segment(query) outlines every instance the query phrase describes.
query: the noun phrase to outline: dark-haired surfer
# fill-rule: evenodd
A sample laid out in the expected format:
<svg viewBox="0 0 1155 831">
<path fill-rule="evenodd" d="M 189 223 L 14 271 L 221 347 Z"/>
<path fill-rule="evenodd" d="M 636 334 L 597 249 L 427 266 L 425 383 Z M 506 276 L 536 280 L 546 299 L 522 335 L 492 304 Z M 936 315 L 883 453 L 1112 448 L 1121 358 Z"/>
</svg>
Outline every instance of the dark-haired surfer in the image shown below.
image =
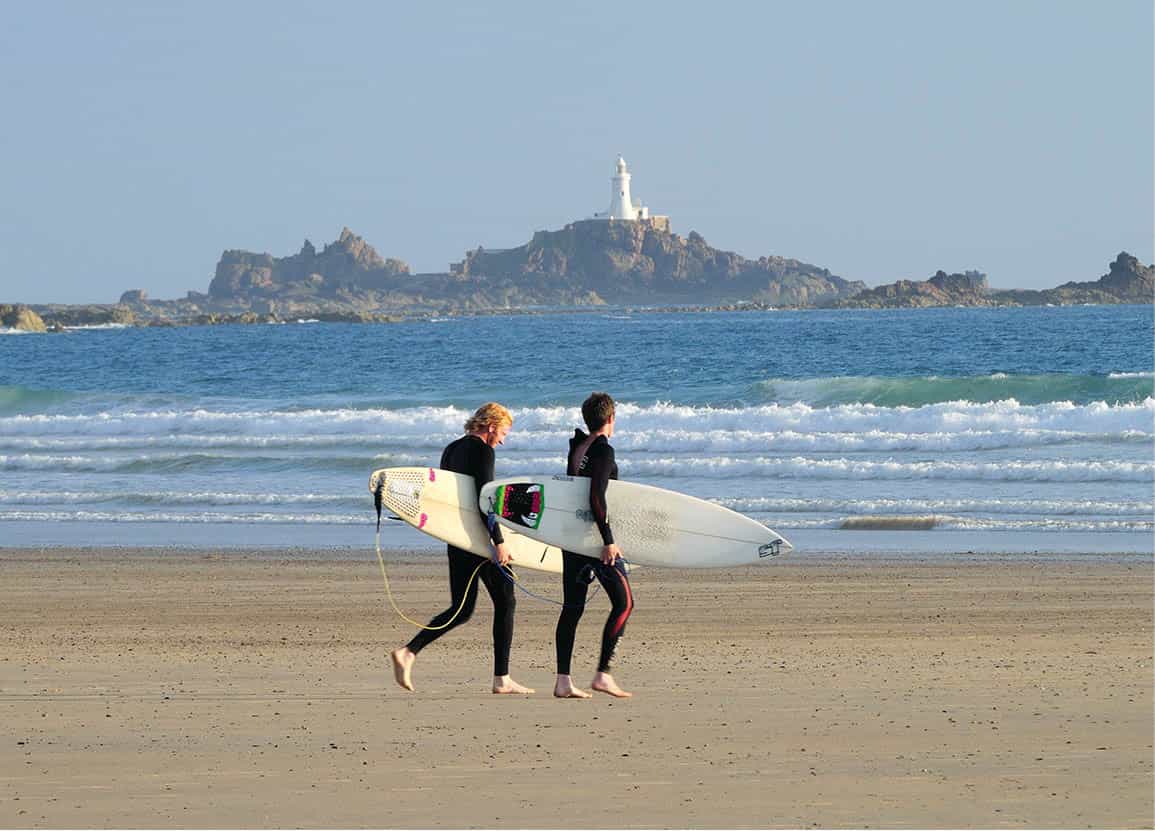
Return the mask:
<svg viewBox="0 0 1155 831">
<path fill-rule="evenodd" d="M 605 545 L 600 560 L 563 550 L 563 585 L 564 605 L 556 627 L 557 678 L 553 695 L 562 698 L 590 698 L 591 694 L 574 686 L 569 672 L 577 625 L 583 613 L 589 584 L 594 577 L 599 581 L 613 605 L 603 629 L 598 669 L 591 683 L 591 689 L 616 697 L 628 697 L 633 694 L 620 689 L 610 673 L 610 664 L 616 646 L 634 606 L 632 593 L 618 546 L 614 542 L 607 515 L 606 492 L 608 481 L 619 477 L 614 451 L 608 440 L 613 436 L 615 421 L 615 404 L 607 393 L 593 393 L 583 402 L 582 413 L 589 435 L 577 428 L 570 442 L 567 469 L 568 475 L 588 477 L 590 481 L 590 509 Z"/>
</svg>

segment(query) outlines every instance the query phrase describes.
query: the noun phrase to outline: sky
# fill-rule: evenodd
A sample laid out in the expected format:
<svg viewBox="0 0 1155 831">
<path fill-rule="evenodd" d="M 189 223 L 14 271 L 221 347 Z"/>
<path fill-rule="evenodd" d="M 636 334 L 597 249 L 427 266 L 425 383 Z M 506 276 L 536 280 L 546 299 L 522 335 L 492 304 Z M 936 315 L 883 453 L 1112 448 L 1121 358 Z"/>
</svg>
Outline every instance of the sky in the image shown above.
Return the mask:
<svg viewBox="0 0 1155 831">
<path fill-rule="evenodd" d="M 124 289 L 144 289 L 155 300 L 206 290 L 223 249 L 291 255 L 309 238 L 319 249 L 349 227 L 385 256 L 403 259 L 416 272 L 444 271 L 468 249 L 517 247 L 539 229 L 555 229 L 608 208 L 614 163 L 620 153 L 631 166 L 633 195 L 684 235 L 696 230 L 712 245 L 751 258 L 773 255 L 799 259 L 871 285 L 974 269 L 988 274 L 992 287 L 1042 288 L 1101 277 L 1120 250 L 1153 262 L 1153 13 L 1151 0 L 902 2 L 485 3 L 112 2 L 10 3 L 0 35 L 0 302 L 115 302 Z"/>
</svg>

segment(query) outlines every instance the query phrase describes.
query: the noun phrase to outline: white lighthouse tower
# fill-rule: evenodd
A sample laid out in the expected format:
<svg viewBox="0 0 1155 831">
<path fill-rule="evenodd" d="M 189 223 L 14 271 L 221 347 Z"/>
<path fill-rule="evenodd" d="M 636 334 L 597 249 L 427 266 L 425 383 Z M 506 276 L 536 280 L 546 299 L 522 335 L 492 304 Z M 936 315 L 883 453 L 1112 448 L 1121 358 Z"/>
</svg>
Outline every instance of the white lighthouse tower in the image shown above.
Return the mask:
<svg viewBox="0 0 1155 831">
<path fill-rule="evenodd" d="M 616 165 L 616 172 L 611 181 L 612 190 L 610 207 L 608 213 L 608 218 L 612 220 L 634 220 L 638 218 L 638 212 L 632 201 L 630 191 L 630 181 L 631 177 L 624 159 L 619 155 Z"/>
</svg>

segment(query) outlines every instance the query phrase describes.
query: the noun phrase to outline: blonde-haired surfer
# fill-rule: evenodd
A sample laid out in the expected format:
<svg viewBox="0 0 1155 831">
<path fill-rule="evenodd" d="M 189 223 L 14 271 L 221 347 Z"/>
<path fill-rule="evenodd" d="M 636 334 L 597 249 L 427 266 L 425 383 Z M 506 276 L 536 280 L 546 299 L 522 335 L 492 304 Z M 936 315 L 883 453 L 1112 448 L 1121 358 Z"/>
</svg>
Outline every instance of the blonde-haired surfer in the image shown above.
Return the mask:
<svg viewBox="0 0 1155 831">
<path fill-rule="evenodd" d="M 447 547 L 451 596 L 450 607 L 436 616 L 405 645 L 390 654 L 397 684 L 408 690 L 413 691 L 411 672 L 418 653 L 425 647 L 446 633 L 469 620 L 474 609 L 478 590 L 474 574 L 484 583 L 494 604 L 493 632 L 494 654 L 494 678 L 492 692 L 504 694 L 529 694 L 535 691 L 513 681 L 509 674 L 509 657 L 512 641 L 516 603 L 513 583 L 501 570 L 511 559 L 499 525 L 490 525 L 490 535 L 495 551 L 495 561 L 487 560 L 468 551 L 451 546 Z M 494 479 L 495 448 L 503 443 L 512 426 L 513 419 L 508 409 L 494 401 L 481 406 L 465 424 L 465 435 L 449 444 L 442 453 L 440 468 L 473 477 L 479 496 L 482 487 Z"/>
</svg>

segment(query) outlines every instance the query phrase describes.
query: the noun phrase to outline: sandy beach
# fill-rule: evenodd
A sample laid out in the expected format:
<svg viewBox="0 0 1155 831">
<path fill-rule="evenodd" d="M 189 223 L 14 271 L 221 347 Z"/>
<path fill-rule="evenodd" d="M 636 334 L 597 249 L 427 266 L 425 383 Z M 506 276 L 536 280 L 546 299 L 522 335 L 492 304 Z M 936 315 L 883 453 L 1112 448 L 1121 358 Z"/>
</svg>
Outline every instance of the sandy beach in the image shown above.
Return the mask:
<svg viewBox="0 0 1155 831">
<path fill-rule="evenodd" d="M 971 559 L 790 557 L 760 568 L 713 571 L 638 570 L 633 579 L 637 608 L 619 650 L 615 676 L 636 698 L 562 701 L 551 698 L 555 607 L 520 595 L 512 673 L 539 692 L 530 698 L 490 695 L 489 601 L 482 596 L 475 619 L 422 653 L 415 668 L 416 693 L 406 693 L 392 682 L 386 651 L 406 641 L 413 629 L 388 608 L 375 559 L 328 553 L 0 549 L 0 824 L 4 827 L 1000 827 L 1152 827 L 1152 564 L 1149 557 L 1090 562 L 1036 557 Z M 398 603 L 421 620 L 443 607 L 447 594 L 442 559 L 391 551 L 388 569 Z M 596 595 L 578 633 L 577 680 L 591 676 L 607 600 Z M 525 570 L 521 576 L 534 591 L 558 597 L 555 577 Z"/>
</svg>

